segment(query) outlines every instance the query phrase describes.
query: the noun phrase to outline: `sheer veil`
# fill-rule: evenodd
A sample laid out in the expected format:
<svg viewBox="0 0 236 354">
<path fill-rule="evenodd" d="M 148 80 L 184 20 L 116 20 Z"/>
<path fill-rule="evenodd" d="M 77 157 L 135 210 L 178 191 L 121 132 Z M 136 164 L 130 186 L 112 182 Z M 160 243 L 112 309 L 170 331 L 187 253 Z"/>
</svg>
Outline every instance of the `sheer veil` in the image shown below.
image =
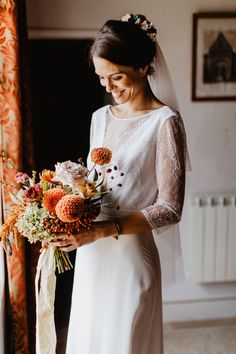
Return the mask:
<svg viewBox="0 0 236 354">
<path fill-rule="evenodd" d="M 151 65 L 154 71 L 151 75 L 148 75 L 148 80 L 153 93 L 160 101 L 174 109 L 174 110 L 179 111 L 179 107 L 171 77 L 167 64 L 161 49 L 157 41 L 155 41 L 156 45 L 156 55 Z"/>
<path fill-rule="evenodd" d="M 180 113 L 180 109 L 171 77 L 166 60 L 158 43 L 155 39 L 156 49 L 156 55 L 151 65 L 154 71 L 151 75 L 148 75 L 148 81 L 152 91 L 157 98 L 163 103 L 168 106 Z M 186 170 L 191 172 L 191 165 L 187 146 L 187 142 L 185 147 L 186 165 Z"/>
<path fill-rule="evenodd" d="M 162 282 L 164 287 L 168 286 L 176 282 L 183 281 L 186 277 L 186 272 L 184 269 L 184 263 L 183 261 L 179 223 L 169 228 L 167 227 L 163 232 L 153 231 L 154 238 L 160 257 L 162 273 Z M 169 70 L 165 58 L 159 45 L 155 39 L 156 47 L 156 55 L 151 65 L 154 71 L 151 75 L 148 75 L 148 79 L 151 89 L 154 94 L 160 101 L 174 110 L 180 112 L 179 106 Z M 185 145 L 186 170 L 191 172 L 191 165 L 187 145 L 187 141 Z"/>
</svg>

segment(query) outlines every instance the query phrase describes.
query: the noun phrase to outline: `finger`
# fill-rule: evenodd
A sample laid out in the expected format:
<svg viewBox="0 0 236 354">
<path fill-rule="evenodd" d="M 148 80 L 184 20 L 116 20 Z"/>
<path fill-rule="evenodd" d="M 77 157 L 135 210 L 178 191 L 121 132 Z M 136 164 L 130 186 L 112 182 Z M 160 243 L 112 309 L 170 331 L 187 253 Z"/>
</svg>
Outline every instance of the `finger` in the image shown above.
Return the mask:
<svg viewBox="0 0 236 354">
<path fill-rule="evenodd" d="M 62 241 L 53 240 L 51 241 L 50 242 L 51 245 L 57 247 L 62 246 L 64 245 L 60 242 Z"/>
<path fill-rule="evenodd" d="M 68 239 L 64 240 L 56 241 L 58 240 L 53 241 L 55 240 L 51 241 L 51 243 L 52 245 L 58 247 L 65 247 L 71 244 L 72 242 L 69 240 Z"/>
<path fill-rule="evenodd" d="M 60 251 L 66 252 L 70 252 L 76 249 L 78 246 L 73 245 L 69 245 L 65 247 L 59 247 Z"/>
<path fill-rule="evenodd" d="M 63 240 L 68 239 L 69 238 L 68 234 L 62 233 L 60 234 L 58 234 L 54 235 L 54 239 Z"/>
<path fill-rule="evenodd" d="M 90 243 L 92 241 L 86 240 L 84 237 L 82 240 L 78 240 L 77 238 L 76 242 L 65 243 L 65 241 L 61 241 L 57 242 L 59 243 L 58 248 L 63 251 L 69 252 L 77 248 L 85 245 Z"/>
</svg>

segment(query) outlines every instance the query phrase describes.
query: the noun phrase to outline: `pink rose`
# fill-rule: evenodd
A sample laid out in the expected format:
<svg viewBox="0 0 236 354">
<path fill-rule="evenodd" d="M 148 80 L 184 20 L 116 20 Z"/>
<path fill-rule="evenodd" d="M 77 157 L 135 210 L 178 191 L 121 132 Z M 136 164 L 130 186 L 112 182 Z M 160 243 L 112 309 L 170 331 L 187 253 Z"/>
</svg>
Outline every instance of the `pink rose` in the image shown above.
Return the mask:
<svg viewBox="0 0 236 354">
<path fill-rule="evenodd" d="M 15 176 L 15 179 L 17 183 L 21 183 L 21 184 L 29 182 L 30 178 L 26 173 L 18 172 L 17 172 Z"/>
<path fill-rule="evenodd" d="M 35 190 L 39 193 L 42 193 L 42 187 L 40 183 L 38 183 L 34 185 Z"/>
</svg>

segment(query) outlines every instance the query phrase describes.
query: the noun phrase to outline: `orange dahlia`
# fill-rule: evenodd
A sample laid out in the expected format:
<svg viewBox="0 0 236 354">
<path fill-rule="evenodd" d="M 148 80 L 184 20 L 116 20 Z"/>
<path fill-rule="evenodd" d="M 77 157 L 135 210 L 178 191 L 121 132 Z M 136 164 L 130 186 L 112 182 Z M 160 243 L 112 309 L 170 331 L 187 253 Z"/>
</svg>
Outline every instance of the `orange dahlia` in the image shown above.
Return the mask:
<svg viewBox="0 0 236 354">
<path fill-rule="evenodd" d="M 52 214 L 55 214 L 55 208 L 60 199 L 66 195 L 68 194 L 63 190 L 59 188 L 54 188 L 48 190 L 44 193 L 42 202 L 46 210 Z"/>
<path fill-rule="evenodd" d="M 84 200 L 77 195 L 66 195 L 59 201 L 55 208 L 56 214 L 59 219 L 64 222 L 74 222 L 80 219 L 84 211 Z"/>
<path fill-rule="evenodd" d="M 107 148 L 102 147 L 98 148 L 94 148 L 91 152 L 91 158 L 92 162 L 93 162 L 98 165 L 102 165 L 100 166 L 107 164 L 111 161 L 112 155 L 112 151 Z"/>
</svg>

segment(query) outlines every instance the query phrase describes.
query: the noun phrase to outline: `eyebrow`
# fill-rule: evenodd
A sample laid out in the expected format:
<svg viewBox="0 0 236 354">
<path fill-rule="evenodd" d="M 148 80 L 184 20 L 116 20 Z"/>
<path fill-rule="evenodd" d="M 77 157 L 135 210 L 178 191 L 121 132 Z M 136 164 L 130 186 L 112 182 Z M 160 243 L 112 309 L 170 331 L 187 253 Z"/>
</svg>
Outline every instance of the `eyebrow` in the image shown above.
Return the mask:
<svg viewBox="0 0 236 354">
<path fill-rule="evenodd" d="M 118 71 L 119 72 L 115 72 L 109 75 L 108 77 L 110 77 L 118 74 L 122 74 L 122 72 Z M 101 75 L 100 75 L 96 72 L 95 72 L 98 76 L 103 76 Z"/>
</svg>

